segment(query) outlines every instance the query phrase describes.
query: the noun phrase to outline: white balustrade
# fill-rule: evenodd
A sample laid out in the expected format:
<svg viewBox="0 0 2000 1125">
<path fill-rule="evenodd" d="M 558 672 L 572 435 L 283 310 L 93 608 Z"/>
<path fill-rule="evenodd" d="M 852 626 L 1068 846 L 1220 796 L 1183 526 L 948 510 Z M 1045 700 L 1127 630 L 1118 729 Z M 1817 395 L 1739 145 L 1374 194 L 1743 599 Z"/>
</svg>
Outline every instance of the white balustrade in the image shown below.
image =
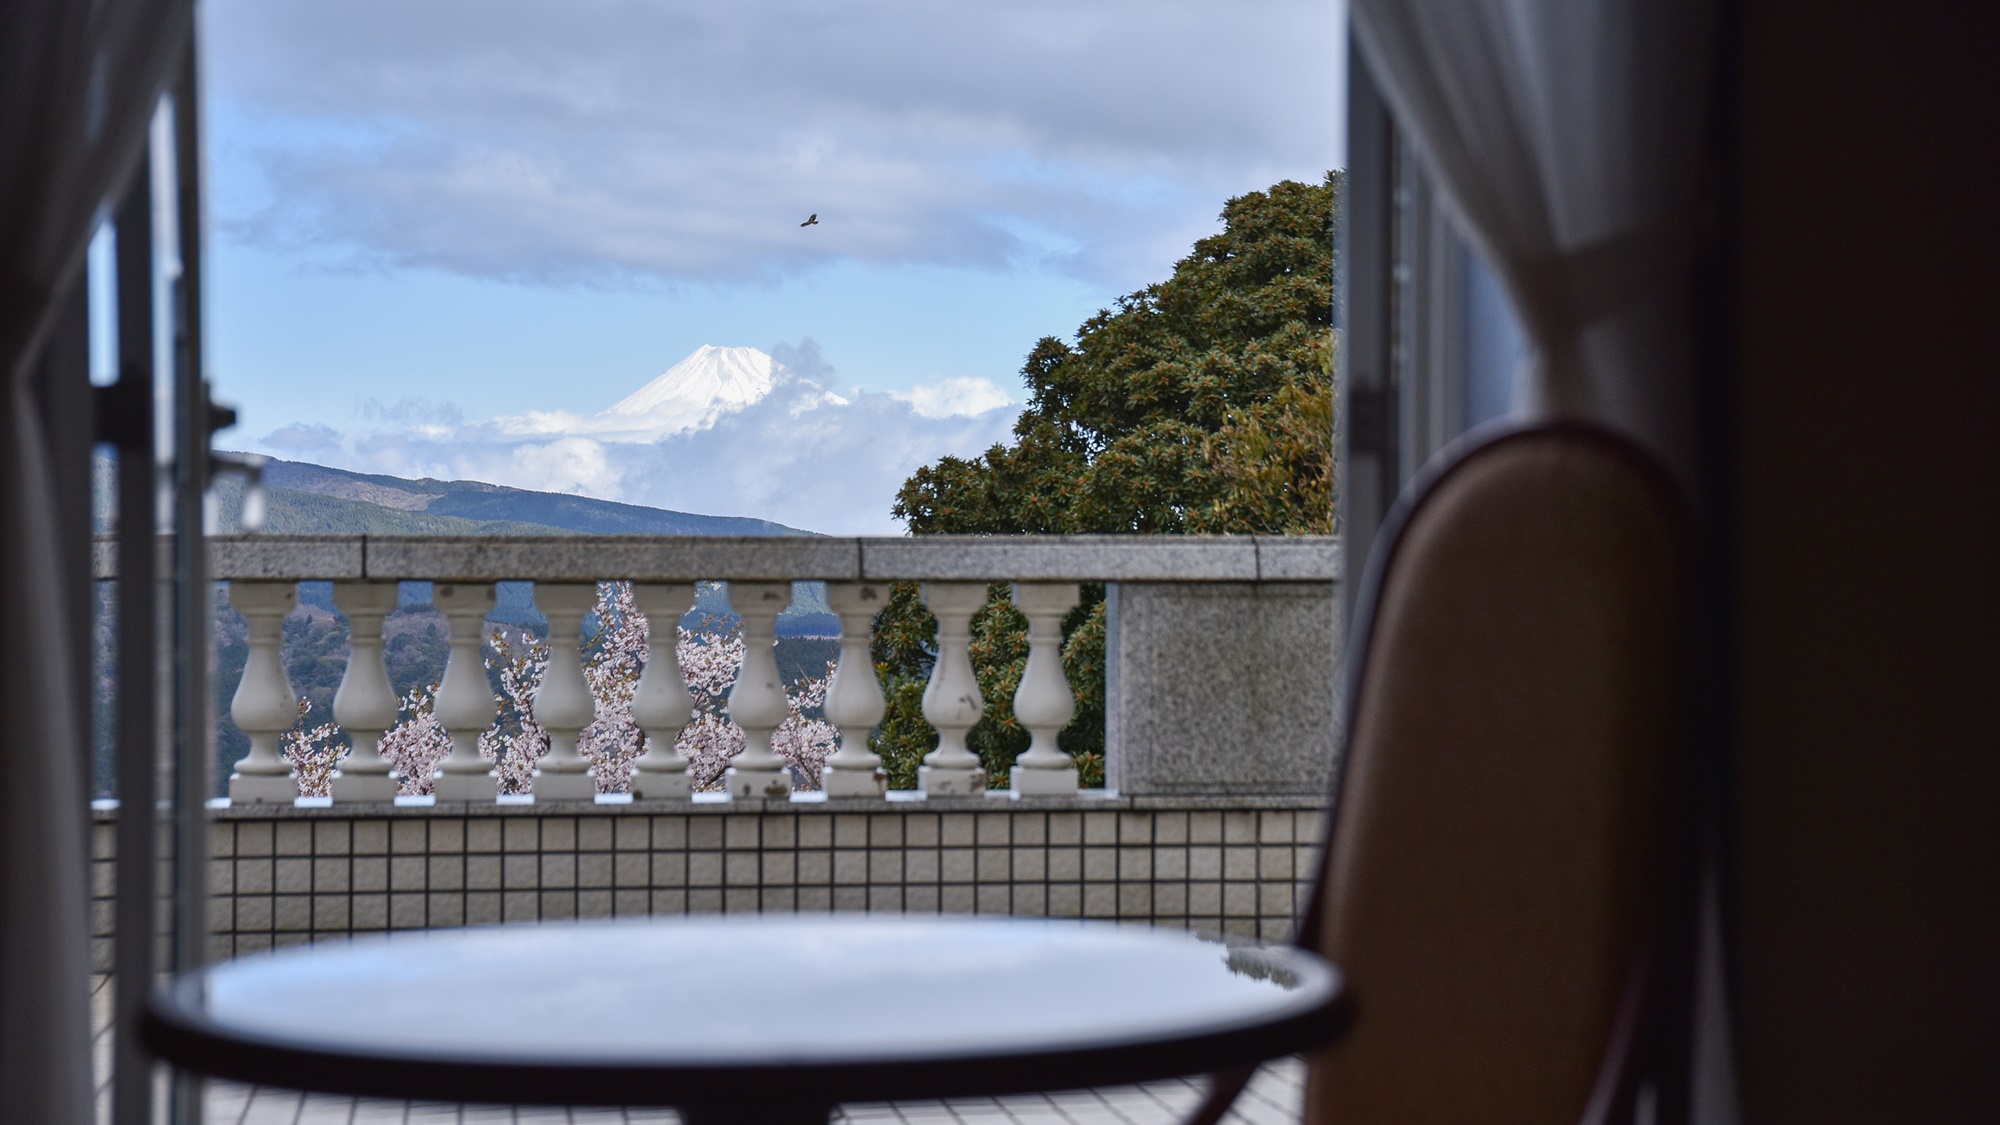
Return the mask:
<svg viewBox="0 0 2000 1125">
<path fill-rule="evenodd" d="M 1061 624 L 1065 615 L 1076 606 L 1081 593 L 1077 584 L 1051 583 L 1016 583 L 1011 600 L 1028 621 L 1029 654 L 1014 700 L 1015 717 L 1031 734 L 1031 747 L 1015 761 L 1010 777 L 1011 789 L 1021 796 L 1075 796 L 1078 791 L 1078 772 L 1072 759 L 1058 748 L 1058 734 L 1075 715 L 1075 696 L 1063 669 Z"/>
<path fill-rule="evenodd" d="M 549 734 L 549 749 L 539 762 L 532 789 L 537 800 L 591 800 L 596 794 L 595 780 L 578 746 L 581 731 L 595 719 L 595 706 L 581 662 L 582 620 L 597 603 L 596 583 L 536 583 L 535 601 L 548 621 L 548 660 L 533 700 L 534 718 Z"/>
<path fill-rule="evenodd" d="M 887 790 L 887 777 L 879 756 L 868 748 L 869 733 L 885 714 L 885 701 L 870 654 L 872 619 L 886 606 L 889 592 L 887 585 L 862 583 L 828 583 L 826 598 L 841 623 L 840 651 L 825 701 L 825 717 L 841 729 L 841 747 L 824 762 L 822 789 L 828 798 L 881 797 Z"/>
<path fill-rule="evenodd" d="M 398 583 L 345 581 L 333 583 L 334 603 L 349 619 L 349 659 L 333 701 L 333 718 L 350 737 L 351 747 L 330 784 L 334 801 L 392 801 L 399 787 L 390 763 L 380 752 L 382 740 L 398 720 L 398 699 L 389 680 L 383 658 L 384 622 L 398 605 Z"/>
<path fill-rule="evenodd" d="M 970 620 L 986 602 L 985 583 L 924 583 L 921 598 L 938 620 L 937 655 L 932 675 L 923 697 L 923 716 L 939 733 L 939 746 L 927 756 L 919 770 L 919 787 L 927 796 L 973 796 L 986 791 L 986 773 L 981 761 L 966 747 L 966 733 L 982 718 L 984 702 L 970 659 Z"/>
<path fill-rule="evenodd" d="M 1093 798 L 1058 741 L 1079 708 L 1062 666 L 1061 622 L 1077 603 L 1079 580 L 1119 583 L 1105 655 L 1124 670 L 1106 698 L 1108 769 L 1133 793 L 1319 792 L 1331 752 L 1326 668 L 1336 644 L 1323 608 L 1338 589 L 1338 542 L 1329 537 L 898 538 L 613 536 L 575 541 L 530 537 L 222 536 L 211 544 L 212 569 L 249 623 L 248 656 L 230 711 L 251 742 L 226 787 L 235 802 L 291 802 L 298 778 L 282 754 L 299 706 L 280 657 L 285 615 L 296 605 L 298 581 L 329 581 L 350 626 L 350 656 L 331 715 L 352 745 L 331 780 L 336 803 L 381 802 L 395 795 L 398 779 L 380 747 L 400 716 L 385 662 L 384 627 L 396 605 L 397 583 L 451 574 L 474 581 L 432 580 L 449 650 L 431 717 L 451 743 L 432 778 L 402 778 L 406 788 L 434 788 L 439 800 L 493 802 L 497 770 L 478 751 L 501 709 L 481 654 L 497 580 L 533 581 L 551 624 L 552 658 L 532 706 L 551 743 L 533 784 L 539 800 L 586 800 L 598 787 L 577 742 L 598 711 L 581 658 L 581 624 L 602 588 L 585 577 L 633 574 L 633 602 L 650 623 L 645 664 L 631 690 L 630 719 L 645 737 L 632 766 L 631 795 L 644 801 L 896 800 L 987 796 L 988 772 L 966 741 L 987 710 L 971 660 L 971 624 L 995 582 L 1016 578 L 1012 602 L 1028 621 L 1027 655 L 1011 710 L 1030 737 L 1000 796 Z M 888 791 L 885 763 L 868 745 L 886 707 L 870 654 L 874 621 L 894 581 L 923 581 L 923 601 L 939 619 L 935 661 L 920 707 L 939 739 L 920 766 L 916 792 Z M 791 715 L 777 663 L 776 624 L 796 585 L 771 578 L 789 574 L 822 581 L 841 633 L 826 692 L 825 719 L 839 731 L 815 794 L 805 794 L 772 739 Z M 690 686 L 678 659 L 679 624 L 702 577 L 724 580 L 741 619 L 745 659 L 724 701 L 720 682 Z M 1218 636 L 1232 663 L 1282 687 L 1283 708 L 1209 689 L 1198 668 L 1144 659 L 1186 629 L 1211 629 L 1216 597 L 1235 608 Z M 725 716 L 742 729 L 746 745 L 707 793 L 693 793 L 697 757 L 707 772 Z M 115 580 L 114 553 L 99 546 L 95 578 Z M 1233 764 L 1224 778 L 1202 772 L 1221 755 Z M 681 744 L 697 719 L 704 747 Z M 708 651 L 710 658 L 735 646 L 719 635 Z"/>
<path fill-rule="evenodd" d="M 733 799 L 788 799 L 795 783 L 791 770 L 771 746 L 772 734 L 790 712 L 775 658 L 775 620 L 792 599 L 790 582 L 731 582 L 728 587 L 730 602 L 743 623 L 744 661 L 728 697 L 727 714 L 747 734 L 745 747 L 725 774 L 725 788 Z"/>
<path fill-rule="evenodd" d="M 435 701 L 435 719 L 451 737 L 452 749 L 439 764 L 434 793 L 439 801 L 493 801 L 498 793 L 493 766 L 478 754 L 479 737 L 493 725 L 499 709 L 486 675 L 481 652 L 485 618 L 496 602 L 493 583 L 436 583 L 433 587 L 433 604 L 446 619 L 450 649 L 447 664 Z"/>
<path fill-rule="evenodd" d="M 634 762 L 632 789 L 635 799 L 686 798 L 691 796 L 690 762 L 676 747 L 680 732 L 692 718 L 693 706 L 677 656 L 678 624 L 694 602 L 695 590 L 693 583 L 634 583 L 634 603 L 648 622 L 648 652 L 645 666 L 635 690 L 631 709 L 632 719 L 645 733 L 647 748 Z"/>
<path fill-rule="evenodd" d="M 229 797 L 233 803 L 292 803 L 298 792 L 290 764 L 278 753 L 282 736 L 298 719 L 298 698 L 288 680 L 281 653 L 283 620 L 297 602 L 296 585 L 292 582 L 233 581 L 229 590 L 229 602 L 245 617 L 248 627 L 248 651 L 242 679 L 232 700 L 231 717 L 250 740 L 250 752 L 236 764 L 229 780 Z"/>
</svg>

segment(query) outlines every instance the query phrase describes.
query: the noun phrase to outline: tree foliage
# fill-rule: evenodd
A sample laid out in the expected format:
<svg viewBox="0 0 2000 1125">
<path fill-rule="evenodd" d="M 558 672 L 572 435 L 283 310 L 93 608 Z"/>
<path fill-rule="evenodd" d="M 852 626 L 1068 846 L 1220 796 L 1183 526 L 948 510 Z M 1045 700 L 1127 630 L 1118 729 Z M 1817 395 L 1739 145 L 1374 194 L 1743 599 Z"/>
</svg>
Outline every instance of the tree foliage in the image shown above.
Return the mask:
<svg viewBox="0 0 2000 1125">
<path fill-rule="evenodd" d="M 1168 279 L 1128 295 L 1083 323 L 1071 344 L 1049 336 L 1035 344 L 1022 369 L 1031 395 L 1009 445 L 996 445 L 978 458 L 947 457 L 917 471 L 897 494 L 892 511 L 916 534 L 1321 533 L 1332 531 L 1334 506 L 1332 366 L 1336 341 L 1330 318 L 1342 176 L 1333 171 L 1319 185 L 1287 181 L 1227 201 L 1222 232 L 1199 241 Z M 914 786 L 917 761 L 937 743 L 920 710 L 936 628 L 907 583 L 877 620 L 876 658 L 890 706 L 875 743 L 897 787 Z M 1012 716 L 1011 699 L 1026 660 L 1025 623 L 1007 602 L 1005 587 L 996 585 L 974 625 L 972 656 L 987 712 L 967 738 L 998 788 L 1029 737 Z M 1091 587 L 1065 623 L 1064 664 L 1078 695 L 1078 714 L 1059 742 L 1077 761 L 1084 785 L 1103 785 L 1106 621 L 1102 587 Z"/>
<path fill-rule="evenodd" d="M 917 471 L 898 493 L 892 510 L 915 534 L 1296 532 L 1331 530 L 1331 403 L 1333 239 L 1341 177 L 1331 172 L 1320 185 L 1288 181 L 1229 200 L 1222 213 L 1224 231 L 1199 241 L 1169 279 L 1125 296 L 1081 325 L 1072 344 L 1049 336 L 1036 343 L 1023 368 L 1031 399 L 1015 426 L 1015 441 L 972 459 L 947 457 Z"/>
</svg>

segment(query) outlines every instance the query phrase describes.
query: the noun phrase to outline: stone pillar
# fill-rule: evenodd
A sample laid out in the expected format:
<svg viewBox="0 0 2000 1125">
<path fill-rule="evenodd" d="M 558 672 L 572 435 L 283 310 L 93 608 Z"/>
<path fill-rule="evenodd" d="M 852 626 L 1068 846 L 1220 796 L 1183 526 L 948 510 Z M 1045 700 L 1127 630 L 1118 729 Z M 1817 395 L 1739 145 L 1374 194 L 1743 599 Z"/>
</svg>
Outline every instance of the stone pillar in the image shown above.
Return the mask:
<svg viewBox="0 0 2000 1125">
<path fill-rule="evenodd" d="M 980 760 L 965 745 L 966 732 L 982 718 L 984 703 L 969 657 L 970 619 L 986 603 L 985 583 L 924 583 L 921 598 L 938 620 L 938 655 L 923 698 L 923 715 L 940 734 L 939 746 L 927 756 L 919 770 L 919 788 L 929 796 L 970 796 L 985 793 L 986 773 Z"/>
<path fill-rule="evenodd" d="M 283 619 L 296 604 L 296 585 L 292 582 L 231 581 L 229 591 L 230 602 L 246 619 L 248 626 L 248 652 L 243 675 L 232 701 L 231 718 L 250 739 L 250 752 L 236 764 L 229 780 L 229 796 L 233 803 L 291 803 L 299 793 L 289 765 L 278 752 L 282 736 L 298 719 L 298 697 L 289 683 L 281 654 Z"/>
<path fill-rule="evenodd" d="M 882 797 L 887 790 L 887 778 L 879 757 L 867 747 L 870 732 L 885 714 L 885 701 L 871 657 L 870 646 L 873 619 L 887 604 L 889 590 L 886 585 L 866 583 L 827 583 L 827 602 L 840 619 L 841 639 L 839 658 L 825 699 L 826 718 L 841 729 L 841 746 L 825 761 L 821 786 L 829 799 L 849 797 Z"/>
<path fill-rule="evenodd" d="M 385 618 L 398 606 L 398 583 L 392 582 L 341 581 L 333 584 L 334 603 L 346 616 L 350 625 L 349 658 L 333 702 L 333 718 L 349 736 L 351 748 L 332 781 L 331 790 L 335 802 L 393 801 L 399 784 L 391 774 L 392 765 L 380 752 L 381 740 L 398 721 L 398 701 L 387 674 L 382 651 Z"/>
<path fill-rule="evenodd" d="M 594 702 L 581 664 L 582 620 L 597 605 L 597 584 L 536 582 L 535 602 L 549 623 L 549 658 L 533 701 L 534 718 L 549 734 L 549 750 L 539 761 L 532 788 L 536 801 L 592 800 L 596 795 L 595 780 L 577 746 L 581 730 L 595 719 Z"/>
<path fill-rule="evenodd" d="M 1337 586 L 1331 581 L 1259 582 L 1125 582 L 1109 587 L 1107 718 L 1107 784 L 1123 795 L 1324 796 L 1331 779 L 1335 752 Z"/>
<path fill-rule="evenodd" d="M 1078 791 L 1078 772 L 1072 759 L 1057 746 L 1058 735 L 1075 715 L 1075 696 L 1063 669 L 1061 624 L 1066 614 L 1077 605 L 1081 592 L 1076 584 L 1052 583 L 1016 583 L 1013 590 L 1013 602 L 1029 621 L 1029 655 L 1013 702 L 1016 719 L 1031 732 L 1031 747 L 1017 759 L 1010 776 L 1011 789 L 1020 796 L 1074 796 Z"/>
<path fill-rule="evenodd" d="M 478 738 L 493 725 L 499 708 L 485 674 L 482 653 L 484 619 L 496 603 L 493 583 L 434 583 L 433 604 L 446 617 L 450 648 L 447 666 L 435 700 L 435 716 L 440 726 L 451 736 L 452 750 L 439 764 L 435 792 L 439 801 L 495 801 L 498 791 L 493 767 L 478 754 Z"/>
<path fill-rule="evenodd" d="M 791 601 L 791 583 L 730 582 L 727 590 L 733 608 L 743 622 L 745 657 L 727 701 L 728 716 L 746 732 L 746 745 L 725 774 L 725 787 L 733 800 L 765 799 L 788 800 L 795 782 L 789 766 L 771 748 L 771 735 L 790 713 L 774 654 L 776 618 Z"/>
<path fill-rule="evenodd" d="M 646 734 L 646 750 L 635 760 L 632 787 L 634 799 L 690 798 L 689 760 L 677 751 L 677 737 L 692 717 L 692 702 L 677 655 L 678 625 L 696 597 L 693 583 L 633 584 L 634 602 L 648 622 L 648 658 L 632 699 L 632 718 Z"/>
</svg>

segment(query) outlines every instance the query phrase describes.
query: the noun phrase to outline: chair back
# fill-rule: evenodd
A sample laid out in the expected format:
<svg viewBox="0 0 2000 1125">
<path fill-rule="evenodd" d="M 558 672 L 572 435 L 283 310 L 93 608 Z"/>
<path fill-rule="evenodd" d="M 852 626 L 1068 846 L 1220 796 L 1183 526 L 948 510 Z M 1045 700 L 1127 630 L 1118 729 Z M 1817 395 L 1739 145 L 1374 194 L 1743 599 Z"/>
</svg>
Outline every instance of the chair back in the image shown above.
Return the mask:
<svg viewBox="0 0 2000 1125">
<path fill-rule="evenodd" d="M 1349 1035 L 1309 1061 L 1306 1120 L 1334 1125 L 1540 1122 L 1558 1125 L 1606 1119 L 1629 1090 L 1647 1025 L 1660 1011 L 1662 973 L 1680 893 L 1691 605 L 1687 520 L 1676 492 L 1646 455 L 1619 437 L 1585 425 L 1558 422 L 1478 439 L 1434 470 L 1392 517 L 1375 551 L 1357 608 L 1346 699 L 1346 731 L 1327 849 L 1299 940 L 1341 966 L 1355 1003 Z"/>
</svg>

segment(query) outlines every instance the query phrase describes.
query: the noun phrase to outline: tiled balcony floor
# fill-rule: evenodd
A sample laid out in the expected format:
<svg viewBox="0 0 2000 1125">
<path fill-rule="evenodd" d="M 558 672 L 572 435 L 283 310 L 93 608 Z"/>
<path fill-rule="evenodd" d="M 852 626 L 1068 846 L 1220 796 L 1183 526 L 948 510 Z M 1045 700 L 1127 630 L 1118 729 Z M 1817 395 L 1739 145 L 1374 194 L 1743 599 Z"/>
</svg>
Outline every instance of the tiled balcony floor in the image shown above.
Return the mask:
<svg viewBox="0 0 2000 1125">
<path fill-rule="evenodd" d="M 1199 1101 L 1201 1084 L 1193 1080 L 1015 1097 L 848 1105 L 836 1119 L 861 1125 L 1166 1125 L 1183 1120 Z M 206 1100 L 209 1125 L 313 1125 L 317 1123 L 426 1123 L 546 1122 L 679 1124 L 672 1110 L 550 1108 L 409 1103 L 302 1094 L 292 1091 L 219 1083 L 212 1085 Z M 1303 1094 L 1303 1065 L 1290 1058 L 1265 1066 L 1225 1120 L 1233 1125 L 1291 1125 L 1299 1120 Z"/>
<path fill-rule="evenodd" d="M 210 1084 L 205 1100 L 208 1125 L 388 1125 L 446 1125 L 508 1122 L 679 1125 L 678 1114 L 664 1109 L 575 1109 L 407 1102 L 351 1098 L 217 1082 Z M 1199 1101 L 1203 1088 L 1202 1080 L 1177 1080 L 1140 1085 L 996 1098 L 844 1105 L 836 1119 L 858 1125 L 1169 1125 L 1183 1120 Z M 1293 1125 L 1301 1119 L 1304 1063 L 1294 1058 L 1274 1061 L 1259 1070 L 1224 1122 L 1228 1125 Z M 108 978 L 98 977 L 93 999 L 98 1074 L 108 1077 L 111 1003 Z M 108 1086 L 99 1085 L 98 1120 L 109 1121 Z"/>
</svg>

